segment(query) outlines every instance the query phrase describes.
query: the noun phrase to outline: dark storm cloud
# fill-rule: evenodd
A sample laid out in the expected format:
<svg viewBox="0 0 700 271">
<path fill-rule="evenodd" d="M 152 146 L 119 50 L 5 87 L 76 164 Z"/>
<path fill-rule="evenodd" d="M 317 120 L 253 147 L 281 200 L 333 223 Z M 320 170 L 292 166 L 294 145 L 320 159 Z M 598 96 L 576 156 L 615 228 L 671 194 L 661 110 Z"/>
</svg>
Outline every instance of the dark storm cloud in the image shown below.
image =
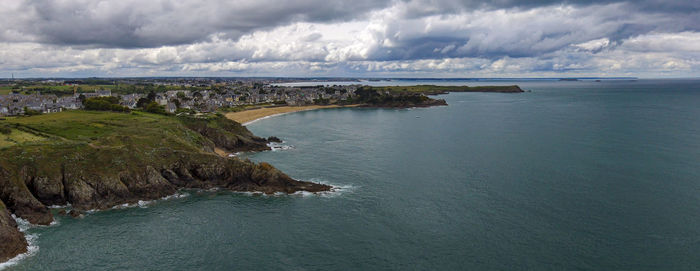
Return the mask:
<svg viewBox="0 0 700 271">
<path fill-rule="evenodd" d="M 66 1 L 37 0 L 21 1 L 15 10 L 6 12 L 26 14 L 20 18 L 6 21 L 6 27 L 22 34 L 34 36 L 41 42 L 66 45 L 91 45 L 126 48 L 184 44 L 200 41 L 216 34 L 235 39 L 241 35 L 252 31 L 281 25 L 296 21 L 325 22 L 351 19 L 359 17 L 367 11 L 385 6 L 387 1 L 365 0 L 348 1 L 337 0 L 272 1 L 268 0 L 224 1 L 164 1 L 115 0 L 111 1 L 74 0 Z M 1 14 L 7 16 L 14 16 L 10 14 Z"/>
</svg>

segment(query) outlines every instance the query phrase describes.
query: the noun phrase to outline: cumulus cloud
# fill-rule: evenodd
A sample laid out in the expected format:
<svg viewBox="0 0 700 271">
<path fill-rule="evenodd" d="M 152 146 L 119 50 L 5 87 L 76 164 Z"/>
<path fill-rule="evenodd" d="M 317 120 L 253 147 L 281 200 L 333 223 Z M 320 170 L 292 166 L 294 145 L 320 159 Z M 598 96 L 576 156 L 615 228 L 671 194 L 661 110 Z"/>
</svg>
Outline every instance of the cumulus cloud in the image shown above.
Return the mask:
<svg viewBox="0 0 700 271">
<path fill-rule="evenodd" d="M 355 76 L 550 76 L 558 74 L 575 75 L 691 75 L 699 70 L 700 51 L 700 4 L 696 1 L 672 1 L 646 0 L 633 2 L 621 1 L 511 1 L 415 0 L 359 1 L 325 0 L 282 1 L 264 0 L 253 1 L 85 0 L 0 0 L 3 6 L 0 13 L 0 71 L 10 71 L 33 76 L 71 75 L 82 76 L 188 75 Z"/>
</svg>

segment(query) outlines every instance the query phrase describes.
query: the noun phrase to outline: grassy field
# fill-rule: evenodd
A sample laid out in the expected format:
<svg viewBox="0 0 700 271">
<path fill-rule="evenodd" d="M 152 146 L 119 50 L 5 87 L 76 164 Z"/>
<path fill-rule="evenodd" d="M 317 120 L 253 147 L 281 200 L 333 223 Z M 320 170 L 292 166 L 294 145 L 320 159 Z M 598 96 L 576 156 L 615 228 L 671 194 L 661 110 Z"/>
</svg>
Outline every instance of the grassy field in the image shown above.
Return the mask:
<svg viewBox="0 0 700 271">
<path fill-rule="evenodd" d="M 169 147 L 177 149 L 190 150 L 198 150 L 204 140 L 201 135 L 185 127 L 181 121 L 175 117 L 140 112 L 126 113 L 119 113 L 75 110 L 29 117 L 8 118 L 0 121 L 0 125 L 11 128 L 11 134 L 0 136 L 0 149 L 17 145 L 26 147 L 33 146 L 49 147 L 53 145 L 70 145 L 83 146 L 88 145 L 94 148 L 119 148 L 128 146 L 135 148 Z"/>
<path fill-rule="evenodd" d="M 0 134 L 0 149 L 7 147 L 14 146 L 20 144 L 31 143 L 35 143 L 40 142 L 47 139 L 47 138 L 39 136 L 26 132 L 16 129 L 11 129 L 11 133 L 6 135 L 4 134 Z"/>
</svg>

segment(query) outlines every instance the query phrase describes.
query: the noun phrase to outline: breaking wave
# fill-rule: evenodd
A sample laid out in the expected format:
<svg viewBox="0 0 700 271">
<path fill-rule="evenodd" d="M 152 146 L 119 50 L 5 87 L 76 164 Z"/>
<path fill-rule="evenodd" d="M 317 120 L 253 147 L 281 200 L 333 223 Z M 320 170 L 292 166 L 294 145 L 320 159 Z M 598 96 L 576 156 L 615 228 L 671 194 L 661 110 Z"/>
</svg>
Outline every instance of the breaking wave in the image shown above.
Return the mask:
<svg viewBox="0 0 700 271">
<path fill-rule="evenodd" d="M 27 233 L 28 230 L 34 227 L 40 227 L 32 224 L 26 220 L 16 216 L 12 213 L 12 217 L 17 223 L 19 231 L 23 233 L 28 244 L 27 252 L 20 254 L 9 260 L 0 264 L 0 270 L 3 270 L 11 266 L 15 265 L 24 259 L 33 256 L 39 249 L 37 244 L 37 239 L 39 235 L 35 233 Z M 50 225 L 56 225 L 55 220 Z"/>
</svg>

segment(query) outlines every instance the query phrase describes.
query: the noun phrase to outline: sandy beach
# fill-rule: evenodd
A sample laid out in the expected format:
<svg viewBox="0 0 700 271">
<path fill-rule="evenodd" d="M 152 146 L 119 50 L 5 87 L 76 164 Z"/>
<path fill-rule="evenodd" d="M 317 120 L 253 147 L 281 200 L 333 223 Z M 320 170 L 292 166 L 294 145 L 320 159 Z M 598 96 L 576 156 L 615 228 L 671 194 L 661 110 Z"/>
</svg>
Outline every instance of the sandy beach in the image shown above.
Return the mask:
<svg viewBox="0 0 700 271">
<path fill-rule="evenodd" d="M 287 106 L 266 108 L 262 108 L 237 112 L 233 112 L 225 114 L 226 117 L 230 119 L 245 125 L 253 121 L 269 116 L 288 113 L 302 111 L 321 109 L 330 108 L 339 108 L 344 106 L 334 105 L 311 105 L 309 106 Z"/>
</svg>

